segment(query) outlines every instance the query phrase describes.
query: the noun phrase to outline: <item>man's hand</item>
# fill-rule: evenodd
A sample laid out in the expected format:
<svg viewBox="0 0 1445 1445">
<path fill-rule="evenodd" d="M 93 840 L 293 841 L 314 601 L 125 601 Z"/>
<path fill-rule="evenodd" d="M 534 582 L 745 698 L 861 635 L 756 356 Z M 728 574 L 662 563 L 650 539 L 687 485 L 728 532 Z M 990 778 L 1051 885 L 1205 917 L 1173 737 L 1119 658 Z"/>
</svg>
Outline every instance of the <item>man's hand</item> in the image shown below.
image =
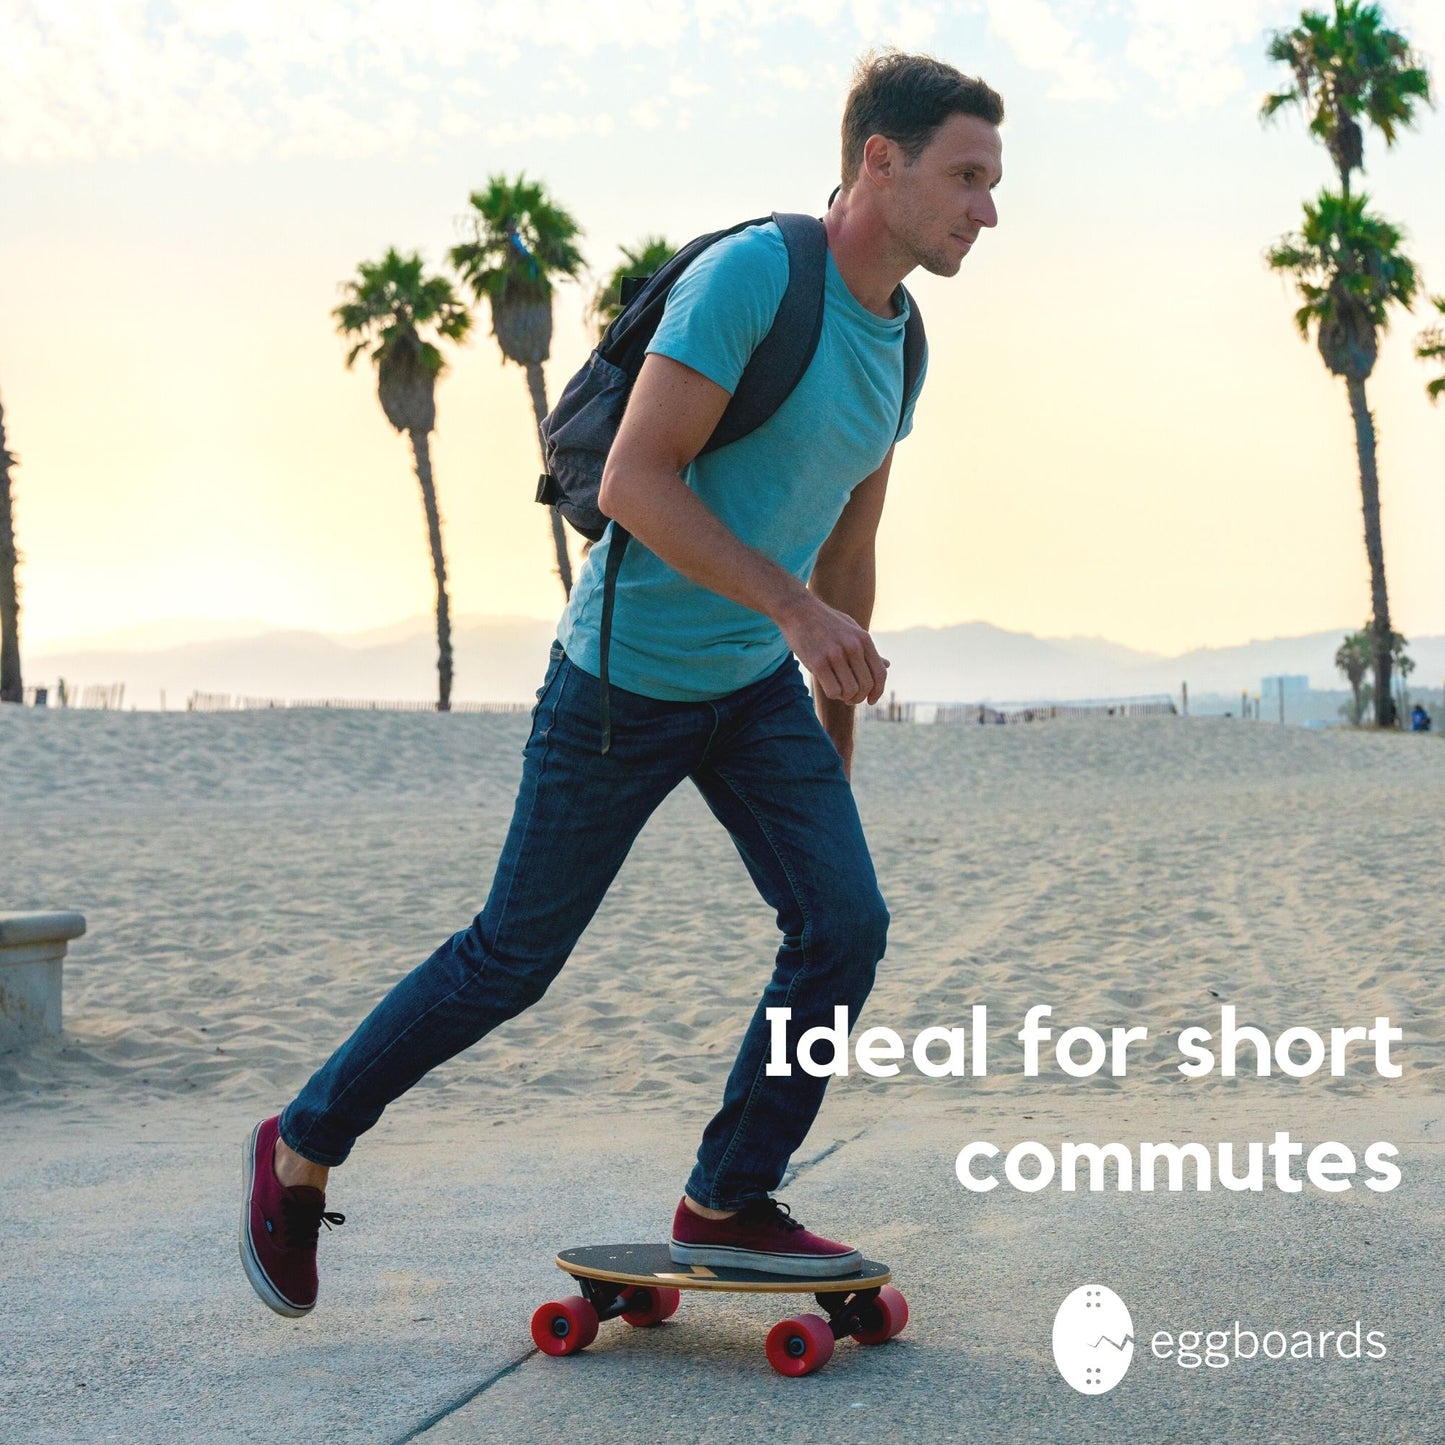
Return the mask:
<svg viewBox="0 0 1445 1445">
<path fill-rule="evenodd" d="M 815 605 L 810 614 L 799 608 L 778 621 L 788 641 L 814 676 L 817 687 L 816 705 L 821 720 L 850 778 L 855 736 L 855 704 L 877 702 L 884 692 L 888 662 L 880 657 L 869 633 L 875 587 L 875 538 L 884 500 L 892 457 L 891 448 L 880 467 L 856 487 L 819 554 L 808 592 Z"/>
<path fill-rule="evenodd" d="M 778 621 L 786 641 L 827 699 L 849 705 L 877 702 L 885 690 L 889 662 L 880 656 L 869 632 L 851 616 L 831 606 L 810 592 L 804 595 L 797 609 Z"/>
</svg>

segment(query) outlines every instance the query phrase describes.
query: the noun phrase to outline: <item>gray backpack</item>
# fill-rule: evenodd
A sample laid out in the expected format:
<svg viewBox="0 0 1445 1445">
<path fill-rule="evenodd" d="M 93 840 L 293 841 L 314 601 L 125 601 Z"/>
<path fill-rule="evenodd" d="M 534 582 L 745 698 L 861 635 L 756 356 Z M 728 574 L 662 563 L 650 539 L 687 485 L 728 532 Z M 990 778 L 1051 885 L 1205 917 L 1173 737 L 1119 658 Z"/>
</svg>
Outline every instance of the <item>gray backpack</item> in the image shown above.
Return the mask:
<svg viewBox="0 0 1445 1445">
<path fill-rule="evenodd" d="M 728 405 L 700 455 L 705 455 L 749 435 L 774 415 L 804 375 L 815 353 L 823 322 L 827 245 L 823 222 L 812 216 L 776 213 L 701 236 L 686 244 L 652 277 L 624 281 L 623 308 L 583 367 L 574 374 L 540 428 L 546 470 L 539 480 L 536 501 L 554 506 L 579 533 L 596 542 L 612 526 L 604 583 L 600 628 L 602 752 L 610 748 L 608 660 L 616 581 L 631 534 L 600 512 L 598 498 L 607 455 L 674 283 L 697 256 L 721 239 L 772 220 L 779 228 L 787 250 L 790 274 L 772 326 L 751 356 Z M 910 307 L 903 340 L 903 409 L 916 388 L 926 347 L 924 327 L 916 305 L 900 285 Z"/>
</svg>

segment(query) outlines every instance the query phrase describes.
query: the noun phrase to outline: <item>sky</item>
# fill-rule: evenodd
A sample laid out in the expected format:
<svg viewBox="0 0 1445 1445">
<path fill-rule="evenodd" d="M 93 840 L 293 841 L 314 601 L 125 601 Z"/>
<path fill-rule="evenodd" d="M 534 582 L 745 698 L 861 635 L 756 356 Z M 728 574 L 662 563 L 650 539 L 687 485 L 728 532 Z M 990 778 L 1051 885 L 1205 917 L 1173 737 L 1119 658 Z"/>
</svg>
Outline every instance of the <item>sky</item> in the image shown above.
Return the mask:
<svg viewBox="0 0 1445 1445">
<path fill-rule="evenodd" d="M 355 266 L 398 246 L 441 270 L 470 193 L 497 172 L 538 177 L 581 223 L 592 280 L 558 288 L 548 386 L 553 398 L 592 345 L 583 306 L 624 245 L 657 231 L 676 241 L 776 209 L 822 211 L 837 177 L 838 126 L 853 61 L 873 45 L 928 51 L 988 80 L 1007 101 L 999 217 L 952 279 L 909 278 L 928 327 L 932 365 L 912 436 L 899 447 L 879 541 L 878 629 L 980 620 L 1044 635 L 1099 636 L 1160 653 L 1361 624 L 1370 608 L 1353 437 L 1344 390 L 1293 328 L 1294 298 L 1261 258 L 1332 174 L 1297 111 L 1261 125 L 1259 99 L 1284 81 L 1263 59 L 1267 33 L 1296 19 L 1300 6 L 1271 0 L 780 0 L 307 0 L 0 0 L 0 392 L 14 472 L 26 650 L 166 619 L 256 619 L 282 626 L 351 632 L 430 612 L 433 579 L 408 445 L 383 420 L 369 367 L 348 371 L 330 313 Z M 539 464 L 523 372 L 500 361 L 485 309 L 439 384 L 433 451 L 456 613 L 554 618 L 562 603 L 545 515 L 531 500 Z M 1445 634 L 1445 405 L 1431 407 L 1411 340 L 1432 317 L 1423 295 L 1414 315 L 1396 318 L 1368 389 L 1379 432 L 1386 557 L 1395 625 L 1408 635 Z M 1375 209 L 1401 224 L 1428 291 L 1445 293 L 1445 121 L 1432 110 L 1389 151 L 1370 134 L 1363 183 Z M 1445 77 L 1445 3 L 1387 0 L 1385 14 Z"/>
</svg>

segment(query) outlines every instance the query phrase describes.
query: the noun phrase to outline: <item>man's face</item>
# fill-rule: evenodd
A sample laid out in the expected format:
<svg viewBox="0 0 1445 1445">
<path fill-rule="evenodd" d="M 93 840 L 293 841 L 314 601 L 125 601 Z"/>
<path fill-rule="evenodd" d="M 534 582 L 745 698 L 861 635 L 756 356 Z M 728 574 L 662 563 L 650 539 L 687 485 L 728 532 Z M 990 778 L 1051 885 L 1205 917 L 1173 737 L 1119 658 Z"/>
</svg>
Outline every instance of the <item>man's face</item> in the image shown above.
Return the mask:
<svg viewBox="0 0 1445 1445">
<path fill-rule="evenodd" d="M 954 276 L 983 228 L 996 226 L 998 217 L 991 190 L 1002 179 L 1002 149 L 999 129 L 981 118 L 959 114 L 950 116 L 910 166 L 896 149 L 890 228 L 896 241 L 928 272 L 942 276 Z"/>
</svg>

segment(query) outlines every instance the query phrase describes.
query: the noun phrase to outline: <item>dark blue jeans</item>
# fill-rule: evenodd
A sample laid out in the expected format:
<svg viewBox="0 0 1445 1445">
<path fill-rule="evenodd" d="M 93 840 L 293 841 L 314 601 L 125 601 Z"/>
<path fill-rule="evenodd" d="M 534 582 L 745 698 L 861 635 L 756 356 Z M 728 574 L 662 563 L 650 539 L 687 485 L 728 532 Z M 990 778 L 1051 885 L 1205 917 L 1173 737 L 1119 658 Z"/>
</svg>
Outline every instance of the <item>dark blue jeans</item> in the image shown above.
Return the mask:
<svg viewBox="0 0 1445 1445">
<path fill-rule="evenodd" d="M 722 1106 L 706 1129 L 686 1192 L 702 1205 L 729 1210 L 774 1190 L 821 1107 L 826 1083 L 794 1066 L 790 1078 L 765 1074 L 770 1038 L 765 1008 L 792 1007 L 789 1056 L 804 1029 L 834 1023 L 834 1006 L 845 1005 L 852 1025 L 870 989 L 885 946 L 888 919 L 841 759 L 820 724 L 797 665 L 792 658 L 768 677 L 721 699 L 700 703 L 669 703 L 613 688 L 611 748 L 600 753 L 599 682 L 554 648 L 526 746 L 521 786 L 491 891 L 480 915 L 393 988 L 282 1114 L 281 1135 L 294 1151 L 321 1165 L 337 1165 L 389 1104 L 435 1067 L 540 999 L 567 959 L 649 816 L 684 778 L 691 778 L 732 839 L 783 935 L 771 978 L 756 1008 L 728 1080 Z"/>
</svg>

